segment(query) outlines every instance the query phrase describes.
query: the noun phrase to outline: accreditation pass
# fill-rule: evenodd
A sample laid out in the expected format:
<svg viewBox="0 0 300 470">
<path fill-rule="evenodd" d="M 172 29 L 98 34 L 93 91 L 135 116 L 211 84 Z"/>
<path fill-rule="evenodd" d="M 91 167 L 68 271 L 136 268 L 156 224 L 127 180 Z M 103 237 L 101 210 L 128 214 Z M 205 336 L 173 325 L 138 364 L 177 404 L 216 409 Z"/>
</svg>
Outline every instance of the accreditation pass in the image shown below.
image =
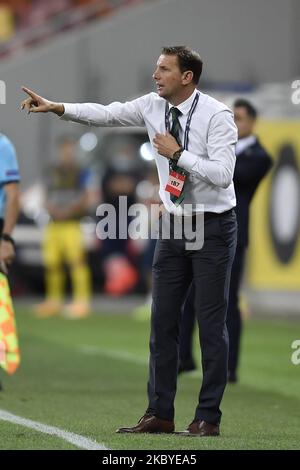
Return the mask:
<svg viewBox="0 0 300 470">
<path fill-rule="evenodd" d="M 173 170 L 172 170 L 169 175 L 169 179 L 165 189 L 167 191 L 173 195 L 177 197 L 179 197 L 183 189 L 184 184 L 186 177 L 186 175 L 184 175 Z"/>
</svg>

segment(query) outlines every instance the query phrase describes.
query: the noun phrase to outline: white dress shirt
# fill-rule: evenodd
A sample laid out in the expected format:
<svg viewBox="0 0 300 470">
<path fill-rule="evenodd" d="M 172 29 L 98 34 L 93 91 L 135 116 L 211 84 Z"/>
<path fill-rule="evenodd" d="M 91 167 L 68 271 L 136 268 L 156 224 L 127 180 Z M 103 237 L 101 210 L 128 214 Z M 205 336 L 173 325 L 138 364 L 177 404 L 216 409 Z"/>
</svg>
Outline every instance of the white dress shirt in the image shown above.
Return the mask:
<svg viewBox="0 0 300 470">
<path fill-rule="evenodd" d="M 157 166 L 160 184 L 160 197 L 164 205 L 169 212 L 181 214 L 183 204 L 202 204 L 205 211 L 219 213 L 229 210 L 236 205 L 234 187 L 232 182 L 235 164 L 235 145 L 237 141 L 237 132 L 232 113 L 224 104 L 207 95 L 194 90 L 191 96 L 177 107 L 182 113 L 179 120 L 183 134 L 186 124 L 188 115 L 196 93 L 200 93 L 198 103 L 192 117 L 189 135 L 189 143 L 188 150 L 184 150 L 178 162 L 178 166 L 184 168 L 188 173 L 184 188 L 184 200 L 178 208 L 170 201 L 170 195 L 165 189 L 169 176 L 169 162 L 167 158 L 158 154 L 152 144 L 152 146 Z M 69 103 L 64 103 L 65 112 L 61 118 L 65 120 L 103 127 L 136 126 L 146 126 L 151 144 L 156 133 L 164 134 L 166 130 L 165 125 L 165 107 L 166 101 L 156 93 L 150 93 L 132 101 L 123 103 L 114 102 L 106 106 L 94 103 L 73 104 Z"/>
</svg>

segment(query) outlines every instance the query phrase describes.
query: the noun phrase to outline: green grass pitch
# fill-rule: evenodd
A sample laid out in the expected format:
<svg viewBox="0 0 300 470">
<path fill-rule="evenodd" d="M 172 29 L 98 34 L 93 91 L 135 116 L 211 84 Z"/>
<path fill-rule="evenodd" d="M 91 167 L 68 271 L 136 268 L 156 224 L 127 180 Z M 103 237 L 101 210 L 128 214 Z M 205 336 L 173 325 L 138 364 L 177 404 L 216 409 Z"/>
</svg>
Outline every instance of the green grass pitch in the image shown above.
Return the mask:
<svg viewBox="0 0 300 470">
<path fill-rule="evenodd" d="M 114 432 L 119 426 L 134 425 L 145 410 L 149 327 L 148 322 L 140 322 L 128 315 L 106 314 L 95 314 L 83 321 L 72 321 L 61 318 L 42 320 L 35 319 L 28 309 L 18 309 L 17 318 L 22 354 L 22 364 L 20 370 L 12 377 L 5 376 L 1 369 L 0 378 L 5 388 L 0 394 L 0 409 L 91 438 L 111 449 L 177 450 L 226 449 L 300 449 L 300 367 L 291 363 L 291 344 L 296 339 L 300 339 L 300 321 L 252 319 L 246 322 L 243 340 L 243 350 L 239 384 L 227 386 L 222 406 L 223 416 L 221 427 L 221 436 L 217 438 L 191 438 L 169 435 L 121 435 Z M 75 449 L 76 447 L 57 437 L 52 437 L 27 428 L 0 420 L 0 449 Z M 184 429 L 193 418 L 201 377 L 199 372 L 185 375 L 179 378 L 176 402 L 176 430 Z"/>
</svg>

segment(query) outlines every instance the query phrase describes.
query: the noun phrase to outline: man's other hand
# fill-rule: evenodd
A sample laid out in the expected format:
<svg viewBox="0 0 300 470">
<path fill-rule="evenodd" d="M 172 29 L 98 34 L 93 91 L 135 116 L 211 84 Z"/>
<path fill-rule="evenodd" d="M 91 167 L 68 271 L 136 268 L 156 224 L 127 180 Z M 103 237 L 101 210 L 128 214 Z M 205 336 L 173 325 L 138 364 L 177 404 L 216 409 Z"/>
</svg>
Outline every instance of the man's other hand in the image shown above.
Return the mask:
<svg viewBox="0 0 300 470">
<path fill-rule="evenodd" d="M 167 158 L 172 158 L 175 152 L 179 150 L 181 148 L 178 144 L 175 138 L 169 133 L 165 134 L 156 134 L 154 139 L 153 140 L 153 145 L 157 152 L 161 155 Z"/>
</svg>

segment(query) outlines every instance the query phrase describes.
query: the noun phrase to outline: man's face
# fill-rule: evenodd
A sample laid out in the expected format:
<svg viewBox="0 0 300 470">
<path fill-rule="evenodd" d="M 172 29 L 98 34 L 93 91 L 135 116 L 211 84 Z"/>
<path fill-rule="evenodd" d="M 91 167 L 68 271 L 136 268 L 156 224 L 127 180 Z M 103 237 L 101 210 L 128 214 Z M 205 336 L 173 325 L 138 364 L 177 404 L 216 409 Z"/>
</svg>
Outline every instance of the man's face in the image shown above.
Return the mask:
<svg viewBox="0 0 300 470">
<path fill-rule="evenodd" d="M 239 139 L 244 138 L 249 136 L 253 133 L 253 129 L 255 124 L 255 119 L 252 117 L 248 115 L 247 110 L 245 107 L 240 106 L 234 108 L 234 118 L 238 131 L 238 137 Z"/>
<path fill-rule="evenodd" d="M 176 96 L 181 93 L 184 87 L 184 78 L 186 73 L 182 73 L 179 67 L 177 55 L 167 55 L 161 54 L 157 62 L 156 68 L 153 74 L 153 77 L 156 83 L 159 96 L 164 98 L 168 100 Z"/>
</svg>

